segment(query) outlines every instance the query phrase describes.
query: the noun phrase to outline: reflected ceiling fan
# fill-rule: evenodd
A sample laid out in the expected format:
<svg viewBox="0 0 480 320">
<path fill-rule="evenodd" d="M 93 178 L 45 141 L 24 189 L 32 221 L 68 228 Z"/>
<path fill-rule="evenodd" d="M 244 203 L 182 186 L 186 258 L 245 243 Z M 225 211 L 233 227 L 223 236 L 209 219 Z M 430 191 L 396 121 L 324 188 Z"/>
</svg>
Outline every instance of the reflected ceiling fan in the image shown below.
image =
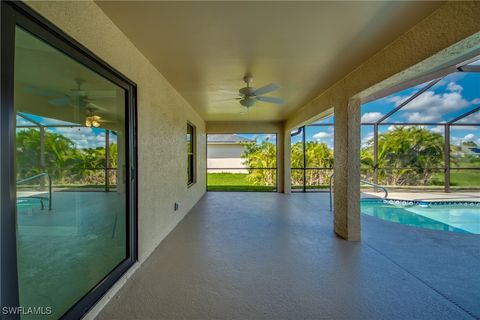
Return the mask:
<svg viewBox="0 0 480 320">
<path fill-rule="evenodd" d="M 80 109 L 85 109 L 85 126 L 97 128 L 101 126 L 102 123 L 111 122 L 103 119 L 98 113 L 99 110 L 106 112 L 109 110 L 92 102 L 96 99 L 111 98 L 115 98 L 115 91 L 86 91 L 82 89 L 82 85 L 86 82 L 81 78 L 75 78 L 75 80 L 77 87 L 71 90 L 67 94 L 29 86 L 24 87 L 25 92 L 35 95 L 49 97 L 56 97 L 47 101 L 48 103 L 55 106 L 73 106 L 76 115 L 75 118 L 81 118 L 81 113 Z M 91 98 L 93 95 L 95 99 Z"/>
<path fill-rule="evenodd" d="M 76 105 L 84 106 L 96 99 L 113 98 L 115 97 L 115 91 L 111 90 L 94 90 L 86 91 L 82 89 L 82 85 L 87 81 L 81 78 L 75 78 L 74 80 L 77 86 L 77 87 L 69 90 L 71 91 L 67 93 L 44 89 L 31 86 L 26 86 L 24 89 L 25 92 L 35 95 L 43 96 L 48 97 L 53 97 L 53 99 L 48 100 L 48 103 L 55 106 L 65 106 L 69 105 L 78 106 Z"/>
<path fill-rule="evenodd" d="M 264 96 L 264 94 L 267 94 L 277 90 L 280 88 L 277 84 L 273 83 L 264 86 L 256 89 L 250 85 L 253 80 L 253 76 L 249 75 L 245 75 L 243 79 L 247 86 L 239 89 L 239 93 L 240 97 L 236 98 L 243 107 L 247 108 L 247 110 L 255 105 L 257 101 L 275 104 L 278 105 L 282 105 L 286 102 L 282 98 L 276 97 Z"/>
<path fill-rule="evenodd" d="M 100 127 L 102 123 L 107 123 L 111 121 L 105 120 L 101 117 L 101 116 L 97 114 L 98 109 L 96 105 L 90 104 L 90 105 L 86 107 L 86 111 L 85 126 L 88 127 L 92 127 L 96 128 Z"/>
</svg>

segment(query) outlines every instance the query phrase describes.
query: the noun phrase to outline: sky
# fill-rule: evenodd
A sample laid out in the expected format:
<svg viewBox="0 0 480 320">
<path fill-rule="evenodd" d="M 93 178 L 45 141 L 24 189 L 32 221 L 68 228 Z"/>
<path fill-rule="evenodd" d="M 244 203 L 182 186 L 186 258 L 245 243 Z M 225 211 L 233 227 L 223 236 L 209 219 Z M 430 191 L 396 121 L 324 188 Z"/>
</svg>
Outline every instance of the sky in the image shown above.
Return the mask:
<svg viewBox="0 0 480 320">
<path fill-rule="evenodd" d="M 421 122 L 428 123 L 444 123 L 454 119 L 462 114 L 480 106 L 480 73 L 468 73 L 458 72 L 449 75 L 410 102 L 396 113 L 383 121 L 385 123 L 417 123 Z M 375 122 L 425 86 L 425 83 L 393 94 L 362 105 L 361 111 L 362 123 Z M 473 141 L 480 146 L 480 125 L 478 126 L 451 126 L 451 144 L 457 144 L 466 141 Z M 314 140 L 325 142 L 329 147 L 333 147 L 333 130 L 331 126 L 307 127 L 306 140 Z M 373 126 L 362 126 L 362 146 L 373 137 Z M 459 121 L 458 124 L 465 123 L 480 123 L 480 111 Z M 444 126 L 424 126 L 430 131 L 444 134 Z M 379 133 L 391 130 L 395 127 L 391 124 L 379 126 Z M 320 120 L 315 123 L 333 123 L 333 116 Z M 301 138 L 301 134 L 297 137 L 292 137 L 292 143 Z"/>
<path fill-rule="evenodd" d="M 246 138 L 251 140 L 255 140 L 258 142 L 256 143 L 260 143 L 264 140 L 268 139 L 269 142 L 276 144 L 276 134 L 256 134 L 240 133 L 242 134 L 238 134 L 238 136 Z"/>
<path fill-rule="evenodd" d="M 47 128 L 47 132 L 49 132 L 61 134 L 73 141 L 78 149 L 105 147 L 105 130 L 100 128 L 79 127 L 75 124 L 30 114 L 24 114 L 29 118 L 43 125 L 74 125 L 71 127 Z M 32 125 L 32 123 L 17 115 L 17 126 L 21 126 L 16 130 L 24 130 L 27 128 L 21 128 L 22 125 Z M 112 134 L 110 136 L 110 143 L 116 143 L 116 135 Z"/>
</svg>

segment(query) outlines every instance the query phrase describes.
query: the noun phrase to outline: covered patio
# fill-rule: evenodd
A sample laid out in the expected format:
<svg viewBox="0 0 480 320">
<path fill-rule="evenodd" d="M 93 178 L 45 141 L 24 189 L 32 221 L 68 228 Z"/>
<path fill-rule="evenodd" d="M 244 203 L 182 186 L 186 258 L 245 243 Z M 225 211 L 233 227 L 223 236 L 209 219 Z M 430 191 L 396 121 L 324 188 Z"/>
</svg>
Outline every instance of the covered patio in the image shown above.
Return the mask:
<svg viewBox="0 0 480 320">
<path fill-rule="evenodd" d="M 385 221 L 367 216 L 362 217 L 363 237 L 361 242 L 346 242 L 335 236 L 331 228 L 332 214 L 326 207 L 327 195 L 319 193 L 287 195 L 278 193 L 232 193 L 210 192 L 205 195 L 127 282 L 112 301 L 99 315 L 98 319 L 170 319 L 174 318 L 195 319 L 227 318 L 232 319 L 374 319 L 474 319 L 480 317 L 480 307 L 477 299 L 480 294 L 480 280 L 477 273 L 480 259 L 480 238 L 472 235 L 422 229 Z"/>
<path fill-rule="evenodd" d="M 0 147 L 1 306 L 9 307 L 4 319 L 153 319 L 480 319 L 480 214 L 480 134 L 480 2 L 446 1 L 257 2 L 253 1 L 25 1 L 2 1 Z M 414 126 L 434 139 L 433 154 L 421 153 L 423 138 L 414 141 L 416 149 L 397 138 L 391 145 L 402 145 L 407 152 L 384 148 L 386 136 Z M 391 104 L 367 111 L 380 116 L 362 120 L 365 105 L 383 99 Z M 394 170 L 398 178 L 409 174 L 408 183 L 384 179 Z M 426 210 L 443 204 L 437 220 Z M 243 174 L 233 187 L 227 174 Z M 40 315 L 24 312 L 30 307 L 46 312 Z M 365 128 L 372 131 L 367 145 L 363 139 Z M 239 187 L 268 192 L 237 192 Z M 437 112 L 446 118 L 424 119 Z M 412 107 L 417 98 L 430 100 Z M 308 180 L 311 172 L 321 172 L 315 179 Z M 386 184 L 385 194 L 374 191 Z M 425 118 L 411 120 L 405 113 Z M 438 103 L 448 106 L 439 111 Z"/>
</svg>

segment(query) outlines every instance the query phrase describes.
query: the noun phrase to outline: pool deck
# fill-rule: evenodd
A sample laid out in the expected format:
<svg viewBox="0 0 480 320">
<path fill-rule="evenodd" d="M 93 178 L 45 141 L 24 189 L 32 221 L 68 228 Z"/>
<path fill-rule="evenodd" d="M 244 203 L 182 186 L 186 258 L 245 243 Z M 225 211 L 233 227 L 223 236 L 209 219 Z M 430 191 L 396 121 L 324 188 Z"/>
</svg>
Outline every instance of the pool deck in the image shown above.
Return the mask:
<svg viewBox="0 0 480 320">
<path fill-rule="evenodd" d="M 415 201 L 421 201 L 419 200 L 428 201 L 459 201 L 480 202 L 480 192 L 457 192 L 453 193 L 435 192 L 422 193 L 406 192 L 389 192 L 388 198 L 393 199 Z M 362 192 L 361 197 L 364 198 L 370 198 L 375 197 L 382 198 L 385 194 L 382 192 Z"/>
</svg>

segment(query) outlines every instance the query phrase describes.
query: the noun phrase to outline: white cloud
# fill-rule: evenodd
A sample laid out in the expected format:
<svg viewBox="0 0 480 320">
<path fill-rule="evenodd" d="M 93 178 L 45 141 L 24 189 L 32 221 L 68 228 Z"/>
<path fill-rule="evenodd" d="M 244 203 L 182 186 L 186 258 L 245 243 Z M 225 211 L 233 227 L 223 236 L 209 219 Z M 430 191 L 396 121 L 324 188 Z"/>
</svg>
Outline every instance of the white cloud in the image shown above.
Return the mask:
<svg viewBox="0 0 480 320">
<path fill-rule="evenodd" d="M 380 119 L 384 114 L 383 114 L 379 112 L 368 112 L 364 114 L 363 114 L 361 118 L 361 122 L 364 123 L 371 123 L 376 121 Z"/>
<path fill-rule="evenodd" d="M 442 120 L 442 115 L 459 110 L 467 106 L 471 103 L 463 98 L 459 92 L 450 92 L 438 94 L 432 91 L 427 91 L 412 101 L 402 109 L 408 112 L 403 115 L 409 122 L 437 122 Z"/>
<path fill-rule="evenodd" d="M 404 115 L 407 119 L 408 122 L 418 123 L 431 122 L 438 122 L 442 121 L 440 115 L 436 114 L 431 114 L 420 112 L 415 112 L 411 113 L 408 113 Z"/>
<path fill-rule="evenodd" d="M 454 81 L 449 81 L 451 82 L 437 84 L 437 86 L 446 86 L 447 92 L 441 93 L 436 93 L 432 90 L 424 92 L 401 109 L 406 112 L 401 115 L 409 122 L 438 122 L 442 121 L 442 115 L 460 110 L 468 105 L 480 103 L 480 98 L 476 98 L 471 101 L 464 99 L 461 94 L 463 87 Z M 393 96 L 388 100 L 398 106 L 411 96 Z"/>
<path fill-rule="evenodd" d="M 477 131 L 478 129 L 478 127 L 472 126 L 451 126 L 450 129 L 450 131 Z"/>
<path fill-rule="evenodd" d="M 464 89 L 463 88 L 461 85 L 457 84 L 454 82 L 449 82 L 447 86 L 447 90 L 451 91 L 452 92 L 460 92 Z"/>
<path fill-rule="evenodd" d="M 443 134 L 444 132 L 444 127 L 442 126 L 437 126 L 430 129 L 430 131 L 434 133 L 438 133 Z"/>
<path fill-rule="evenodd" d="M 332 137 L 332 134 L 331 133 L 323 132 L 319 132 L 313 135 L 313 137 L 314 139 L 318 141 L 318 140 L 330 138 Z"/>
<path fill-rule="evenodd" d="M 426 111 L 433 113 L 437 113 L 441 114 L 443 113 L 455 111 L 471 104 L 461 96 L 458 92 L 454 92 L 437 94 L 433 91 L 427 91 L 413 100 L 408 104 L 404 108 L 404 110 L 425 112 Z"/>
<path fill-rule="evenodd" d="M 480 98 L 476 98 L 472 100 L 471 103 L 474 104 L 480 104 Z"/>
<path fill-rule="evenodd" d="M 405 101 L 411 97 L 411 95 L 407 95 L 409 96 L 393 96 L 387 100 L 390 102 L 392 102 L 396 105 L 394 106 L 397 107 Z"/>
<path fill-rule="evenodd" d="M 457 123 L 480 123 L 480 110 L 458 121 Z"/>
<path fill-rule="evenodd" d="M 105 132 L 103 131 L 98 132 L 98 130 L 95 131 L 94 129 L 86 127 L 61 127 L 59 128 L 52 129 L 52 133 L 53 132 L 60 134 L 68 138 L 74 142 L 77 148 L 94 148 L 98 147 L 105 146 Z"/>
<path fill-rule="evenodd" d="M 361 141 L 361 146 L 364 147 L 368 146 L 370 144 L 371 140 L 374 136 L 374 133 L 372 132 L 368 132 L 368 133 Z"/>
<path fill-rule="evenodd" d="M 465 140 L 466 140 L 470 141 L 475 139 L 475 135 L 471 133 L 466 135 L 462 138 Z"/>
</svg>

